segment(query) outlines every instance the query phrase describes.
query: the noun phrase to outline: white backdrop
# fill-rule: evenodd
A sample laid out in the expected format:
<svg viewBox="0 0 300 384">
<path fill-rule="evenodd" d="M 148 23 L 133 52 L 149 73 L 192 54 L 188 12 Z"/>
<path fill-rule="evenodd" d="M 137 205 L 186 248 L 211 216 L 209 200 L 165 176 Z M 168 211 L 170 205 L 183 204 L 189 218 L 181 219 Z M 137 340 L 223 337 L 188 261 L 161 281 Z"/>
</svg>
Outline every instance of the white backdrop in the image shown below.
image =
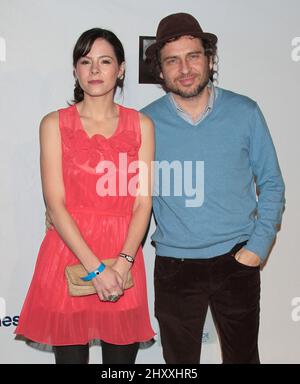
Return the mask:
<svg viewBox="0 0 300 384">
<path fill-rule="evenodd" d="M 170 13 L 183 11 L 191 13 L 198 18 L 204 29 L 219 36 L 219 85 L 255 99 L 262 108 L 269 125 L 277 151 L 287 188 L 287 206 L 281 230 L 268 263 L 262 274 L 261 326 L 259 342 L 262 363 L 300 363 L 300 261 L 298 249 L 299 231 L 299 138 L 300 30 L 300 0 L 209 0 L 164 0 L 88 0 L 0 0 L 0 166 L 1 178 L 0 201 L 0 253 L 1 257 L 0 286 L 0 363 L 53 363 L 53 355 L 27 347 L 23 342 L 14 340 L 15 318 L 19 312 L 31 278 L 37 253 L 44 233 L 44 212 L 39 173 L 38 127 L 41 117 L 50 111 L 66 106 L 66 101 L 71 99 L 73 88 L 72 65 L 72 49 L 76 40 L 83 31 L 96 26 L 110 29 L 118 35 L 125 47 L 127 62 L 126 86 L 123 98 L 118 100 L 128 106 L 140 108 L 163 94 L 156 85 L 138 85 L 138 35 L 154 35 L 160 19 Z M 221 360 L 214 330 L 209 320 L 206 327 L 208 338 L 203 347 L 202 362 L 217 363 Z M 148 239 L 144 248 L 148 277 L 149 304 L 154 328 L 158 331 L 157 323 L 153 315 L 153 284 L 152 279 L 154 251 Z M 151 349 L 139 351 L 137 363 L 163 363 L 159 340 Z M 91 363 L 101 362 L 99 346 L 91 348 Z M 149 233 L 155 229 L 153 222 Z"/>
</svg>

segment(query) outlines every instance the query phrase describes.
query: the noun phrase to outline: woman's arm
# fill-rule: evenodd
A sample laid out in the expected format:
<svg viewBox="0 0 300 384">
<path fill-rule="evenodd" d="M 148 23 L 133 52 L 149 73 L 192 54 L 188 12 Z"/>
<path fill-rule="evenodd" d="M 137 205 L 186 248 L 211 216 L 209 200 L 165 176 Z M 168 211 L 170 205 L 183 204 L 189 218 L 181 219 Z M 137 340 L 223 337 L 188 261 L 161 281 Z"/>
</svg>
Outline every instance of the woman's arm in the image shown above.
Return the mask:
<svg viewBox="0 0 300 384">
<path fill-rule="evenodd" d="M 139 152 L 139 161 L 141 165 L 139 175 L 139 192 L 135 199 L 133 209 L 133 213 L 128 230 L 127 236 L 121 252 L 129 255 L 134 258 L 139 247 L 145 235 L 148 226 L 152 208 L 153 171 L 153 164 L 155 147 L 154 140 L 154 127 L 152 121 L 146 116 L 140 113 L 141 135 L 141 146 Z M 131 263 L 122 257 L 119 257 L 113 267 L 122 277 L 124 283 L 126 280 L 127 274 L 131 267 Z"/>
<path fill-rule="evenodd" d="M 65 194 L 62 171 L 62 159 L 61 140 L 59 126 L 59 119 L 58 112 L 53 112 L 43 118 L 40 125 L 40 159 L 41 173 L 43 193 L 47 208 L 47 211 L 55 228 L 65 243 L 73 252 L 88 271 L 94 271 L 99 265 L 99 260 L 85 242 L 75 222 L 67 210 L 65 204 Z M 122 294 L 122 280 L 115 271 L 107 266 L 102 273 L 93 279 L 94 284 L 101 300 L 105 299 L 109 294 Z"/>
</svg>

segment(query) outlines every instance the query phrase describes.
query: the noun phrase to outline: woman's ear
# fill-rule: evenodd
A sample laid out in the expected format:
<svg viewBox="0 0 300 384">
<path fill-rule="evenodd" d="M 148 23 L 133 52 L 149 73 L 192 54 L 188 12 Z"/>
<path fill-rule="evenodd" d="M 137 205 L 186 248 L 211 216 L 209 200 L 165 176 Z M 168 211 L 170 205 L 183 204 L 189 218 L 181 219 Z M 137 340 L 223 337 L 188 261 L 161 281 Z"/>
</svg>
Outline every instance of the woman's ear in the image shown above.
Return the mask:
<svg viewBox="0 0 300 384">
<path fill-rule="evenodd" d="M 121 81 L 124 77 L 125 71 L 125 62 L 122 62 L 120 66 L 118 77 Z"/>
<path fill-rule="evenodd" d="M 77 75 L 76 70 L 77 69 L 73 68 L 73 76 L 75 79 L 76 81 L 77 79 Z"/>
</svg>

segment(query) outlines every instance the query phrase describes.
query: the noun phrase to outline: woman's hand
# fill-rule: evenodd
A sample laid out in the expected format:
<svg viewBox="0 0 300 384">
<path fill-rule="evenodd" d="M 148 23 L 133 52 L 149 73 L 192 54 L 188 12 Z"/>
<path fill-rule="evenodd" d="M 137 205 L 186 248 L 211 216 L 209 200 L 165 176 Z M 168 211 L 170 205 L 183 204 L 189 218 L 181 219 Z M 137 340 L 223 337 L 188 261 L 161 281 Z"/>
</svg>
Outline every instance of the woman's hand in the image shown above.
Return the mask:
<svg viewBox="0 0 300 384">
<path fill-rule="evenodd" d="M 102 272 L 94 278 L 92 280 L 98 294 L 100 300 L 105 301 L 117 301 L 109 298 L 111 297 L 118 297 L 123 295 L 123 282 L 122 278 L 117 271 L 108 266 L 107 265 L 103 272 Z"/>
<path fill-rule="evenodd" d="M 122 288 L 124 291 L 125 286 L 128 276 L 128 274 L 132 266 L 132 263 L 128 262 L 125 258 L 121 257 L 119 257 L 115 260 L 117 261 L 113 264 L 111 268 L 118 273 L 119 277 L 120 275 L 122 279 Z"/>
</svg>

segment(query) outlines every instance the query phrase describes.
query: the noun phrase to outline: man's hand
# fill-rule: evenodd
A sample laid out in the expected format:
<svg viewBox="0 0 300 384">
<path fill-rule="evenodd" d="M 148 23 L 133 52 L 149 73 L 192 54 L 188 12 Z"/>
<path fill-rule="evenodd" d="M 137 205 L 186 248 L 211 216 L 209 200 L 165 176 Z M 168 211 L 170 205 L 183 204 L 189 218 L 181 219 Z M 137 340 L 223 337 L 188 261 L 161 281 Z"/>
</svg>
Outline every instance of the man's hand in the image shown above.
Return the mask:
<svg viewBox="0 0 300 384">
<path fill-rule="evenodd" d="M 45 224 L 46 228 L 45 232 L 47 232 L 49 230 L 53 230 L 54 228 L 53 224 L 47 210 L 46 209 L 45 216 Z"/>
<path fill-rule="evenodd" d="M 255 253 L 248 250 L 244 248 L 241 248 L 235 255 L 235 259 L 240 263 L 245 265 L 255 267 L 260 265 L 261 261 L 258 255 L 255 254 Z"/>
</svg>

